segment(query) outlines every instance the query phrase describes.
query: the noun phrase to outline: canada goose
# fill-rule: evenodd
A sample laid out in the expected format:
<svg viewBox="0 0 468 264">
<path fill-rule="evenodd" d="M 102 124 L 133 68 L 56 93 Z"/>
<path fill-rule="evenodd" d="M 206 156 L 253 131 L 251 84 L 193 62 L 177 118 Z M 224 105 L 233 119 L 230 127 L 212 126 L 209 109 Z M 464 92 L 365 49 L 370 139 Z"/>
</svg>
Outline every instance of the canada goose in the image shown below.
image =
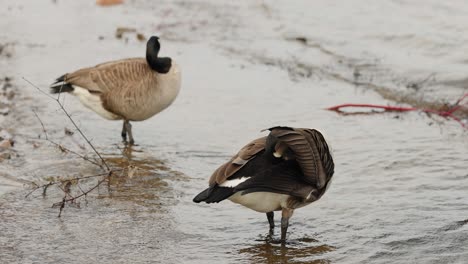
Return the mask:
<svg viewBox="0 0 468 264">
<path fill-rule="evenodd" d="M 329 186 L 334 172 L 334 163 L 325 139 L 319 131 L 312 129 L 284 127 L 272 127 L 268 136 L 256 139 L 245 146 L 226 163 L 221 166 L 214 172 L 209 180 L 209 188 L 203 191 L 194 198 L 194 202 L 216 203 L 228 199 L 256 211 L 266 213 L 270 228 L 270 236 L 274 233 L 274 211 L 282 210 L 281 229 L 281 242 L 285 241 L 289 220 L 294 210 L 318 200 L 325 192 Z"/>
<path fill-rule="evenodd" d="M 149 118 L 167 108 L 175 99 L 179 92 L 181 80 L 179 66 L 169 57 L 158 57 L 160 46 L 159 37 L 153 36 L 147 41 L 146 58 L 130 58 L 99 64 L 93 67 L 85 68 L 64 75 L 56 79 L 56 82 L 51 85 L 51 93 L 68 92 L 78 97 L 81 103 L 103 117 L 110 120 L 124 120 L 121 135 L 125 143 L 128 135 L 130 144 L 134 144 L 130 121 L 141 121 Z"/>
</svg>

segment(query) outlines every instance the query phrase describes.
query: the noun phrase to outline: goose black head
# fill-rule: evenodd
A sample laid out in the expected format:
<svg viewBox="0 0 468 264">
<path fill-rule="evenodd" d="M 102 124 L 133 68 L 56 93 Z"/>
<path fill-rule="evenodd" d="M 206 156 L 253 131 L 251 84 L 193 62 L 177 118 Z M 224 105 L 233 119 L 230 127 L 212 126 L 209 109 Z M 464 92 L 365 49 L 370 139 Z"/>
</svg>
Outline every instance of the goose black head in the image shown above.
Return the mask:
<svg viewBox="0 0 468 264">
<path fill-rule="evenodd" d="M 165 57 L 162 58 L 158 57 L 158 52 L 159 54 L 160 48 L 159 37 L 155 36 L 151 36 L 147 43 L 146 58 L 147 62 L 151 68 L 152 69 L 157 72 L 160 73 L 164 74 L 168 72 L 171 68 L 172 64 L 172 62 L 171 58 Z"/>
<path fill-rule="evenodd" d="M 265 147 L 265 152 L 267 159 L 268 159 L 274 164 L 278 163 L 281 161 L 281 157 L 279 157 L 276 155 L 275 154 L 275 147 L 279 142 L 278 138 L 270 134 L 267 137 Z"/>
<path fill-rule="evenodd" d="M 294 153 L 291 149 L 286 143 L 282 141 L 276 136 L 272 132 L 266 137 L 265 149 L 265 153 L 270 160 L 275 164 L 284 160 L 287 161 L 296 159 Z M 278 126 L 274 127 L 264 130 L 268 130 L 272 131 L 276 129 L 287 130 L 293 130 L 289 127 L 282 127 Z"/>
</svg>

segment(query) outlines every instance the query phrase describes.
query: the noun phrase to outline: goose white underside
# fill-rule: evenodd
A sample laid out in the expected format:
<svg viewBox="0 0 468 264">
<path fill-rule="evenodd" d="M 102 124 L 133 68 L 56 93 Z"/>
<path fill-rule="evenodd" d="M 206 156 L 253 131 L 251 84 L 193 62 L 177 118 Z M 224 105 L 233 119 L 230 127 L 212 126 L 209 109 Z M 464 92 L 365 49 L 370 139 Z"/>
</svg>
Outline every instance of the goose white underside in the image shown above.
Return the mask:
<svg viewBox="0 0 468 264">
<path fill-rule="evenodd" d="M 77 86 L 73 86 L 74 88 L 72 94 L 76 96 L 80 101 L 83 105 L 92 110 L 101 116 L 107 119 L 112 120 L 116 120 L 121 119 L 121 117 L 110 112 L 106 110 L 103 106 L 102 101 L 99 95 L 100 94 L 96 94 L 90 93 L 87 89 Z"/>
<path fill-rule="evenodd" d="M 244 206 L 255 211 L 264 213 L 279 210 L 287 206 L 287 201 L 290 195 L 281 194 L 268 192 L 255 192 L 242 195 L 242 191 L 236 193 L 228 198 L 229 200 L 233 202 Z M 221 187 L 228 187 L 233 188 L 241 183 L 246 181 L 252 177 L 242 177 L 236 179 L 228 180 L 220 184 Z"/>
<path fill-rule="evenodd" d="M 269 192 L 257 192 L 249 193 L 244 195 L 240 194 L 243 192 L 238 192 L 228 198 L 232 202 L 240 204 L 250 209 L 260 212 L 265 213 L 273 211 L 281 210 L 281 208 L 287 208 L 287 202 L 290 195 L 273 193 Z"/>
</svg>

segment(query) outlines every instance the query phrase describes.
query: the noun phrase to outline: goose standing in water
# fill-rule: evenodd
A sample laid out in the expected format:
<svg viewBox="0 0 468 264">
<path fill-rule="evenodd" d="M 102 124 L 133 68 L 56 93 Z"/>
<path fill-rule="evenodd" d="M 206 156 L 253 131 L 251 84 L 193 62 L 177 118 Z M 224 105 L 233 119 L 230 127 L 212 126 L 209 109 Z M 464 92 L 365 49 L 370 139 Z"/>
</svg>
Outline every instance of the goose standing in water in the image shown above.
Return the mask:
<svg viewBox="0 0 468 264">
<path fill-rule="evenodd" d="M 266 213 L 270 228 L 270 234 L 273 234 L 274 226 L 274 211 L 282 211 L 281 228 L 281 242 L 285 241 L 289 220 L 295 209 L 302 207 L 320 199 L 329 186 L 334 172 L 334 163 L 325 139 L 319 131 L 312 129 L 281 127 L 272 127 L 268 136 L 256 139 L 245 146 L 226 163 L 217 169 L 212 175 L 209 181 L 209 188 L 197 195 L 192 201 L 197 202 L 216 203 L 227 199 L 256 211 Z"/>
<path fill-rule="evenodd" d="M 160 46 L 159 37 L 153 36 L 147 41 L 146 58 L 130 58 L 99 64 L 93 67 L 85 68 L 61 76 L 51 86 L 51 93 L 68 92 L 78 97 L 81 103 L 103 117 L 110 120 L 124 120 L 121 134 L 123 141 L 127 143 L 127 133 L 132 146 L 134 142 L 130 121 L 140 121 L 148 119 L 166 108 L 174 101 L 180 90 L 181 79 L 179 67 L 170 57 L 158 57 Z"/>
</svg>

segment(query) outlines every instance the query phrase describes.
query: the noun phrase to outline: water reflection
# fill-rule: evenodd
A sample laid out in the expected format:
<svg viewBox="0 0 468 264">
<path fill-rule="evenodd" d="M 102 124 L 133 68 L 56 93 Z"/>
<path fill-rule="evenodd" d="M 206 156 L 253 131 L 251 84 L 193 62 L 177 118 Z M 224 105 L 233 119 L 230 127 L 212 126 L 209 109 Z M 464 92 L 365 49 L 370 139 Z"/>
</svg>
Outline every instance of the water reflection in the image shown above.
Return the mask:
<svg viewBox="0 0 468 264">
<path fill-rule="evenodd" d="M 288 241 L 286 244 L 275 243 L 268 239 L 264 240 L 258 244 L 247 247 L 239 250 L 239 253 L 247 257 L 251 263 L 326 263 L 332 262 L 324 257 L 324 254 L 335 250 L 334 247 L 324 244 L 319 241 L 312 238 L 303 238 L 301 239 Z"/>
<path fill-rule="evenodd" d="M 177 180 L 185 177 L 182 173 L 173 170 L 167 165 L 165 161 L 149 155 L 142 149 L 137 146 L 117 146 L 119 152 L 114 151 L 114 153 L 105 155 L 106 162 L 113 168 L 121 169 L 121 171 L 116 173 L 116 177 L 111 177 L 108 186 L 109 192 L 99 198 L 110 198 L 117 201 L 130 201 L 142 206 L 152 206 L 159 209 L 163 203 L 175 204 L 177 202 L 172 199 L 173 195 L 173 190 L 166 180 Z"/>
<path fill-rule="evenodd" d="M 136 146 L 123 146 L 115 145 L 119 152 L 117 152 L 114 150 L 109 154 L 105 155 L 105 159 L 111 166 L 116 167 L 123 169 L 129 169 L 129 167 L 133 168 L 134 167 L 139 169 L 140 173 L 153 171 L 168 172 L 170 171 L 170 168 L 166 165 L 164 160 L 156 158 L 152 156 L 147 154 L 145 150 L 140 148 Z"/>
<path fill-rule="evenodd" d="M 31 197 L 25 202 L 23 193 L 13 193 L 3 196 L 0 202 L 0 228 L 3 232 L 0 236 L 0 255 L 1 263 L 16 263 L 19 258 L 21 263 L 31 263 L 41 259 L 56 263 L 88 263 L 100 259 L 100 263 L 142 263 L 152 259 L 159 259 L 169 251 L 177 241 L 183 240 L 183 234 L 176 231 L 176 225 L 169 213 L 172 205 L 177 203 L 171 181 L 185 178 L 182 173 L 172 170 L 165 161 L 151 156 L 152 152 L 133 147 L 119 150 L 112 146 L 101 151 L 108 165 L 118 171 L 111 178 L 109 184 L 100 186 L 81 201 L 86 206 L 76 207 L 66 206 L 61 218 L 57 218 L 58 208 L 50 208 L 51 204 L 61 199 L 63 195 L 60 190 L 51 189 L 44 198 Z M 95 166 L 81 160 L 71 160 L 66 165 L 78 163 L 76 173 L 87 175 L 95 172 Z M 87 190 L 96 184 L 95 178 L 80 182 L 80 188 Z M 62 167 L 55 166 L 47 172 L 65 173 Z M 25 255 L 24 252 L 35 252 Z"/>
</svg>

